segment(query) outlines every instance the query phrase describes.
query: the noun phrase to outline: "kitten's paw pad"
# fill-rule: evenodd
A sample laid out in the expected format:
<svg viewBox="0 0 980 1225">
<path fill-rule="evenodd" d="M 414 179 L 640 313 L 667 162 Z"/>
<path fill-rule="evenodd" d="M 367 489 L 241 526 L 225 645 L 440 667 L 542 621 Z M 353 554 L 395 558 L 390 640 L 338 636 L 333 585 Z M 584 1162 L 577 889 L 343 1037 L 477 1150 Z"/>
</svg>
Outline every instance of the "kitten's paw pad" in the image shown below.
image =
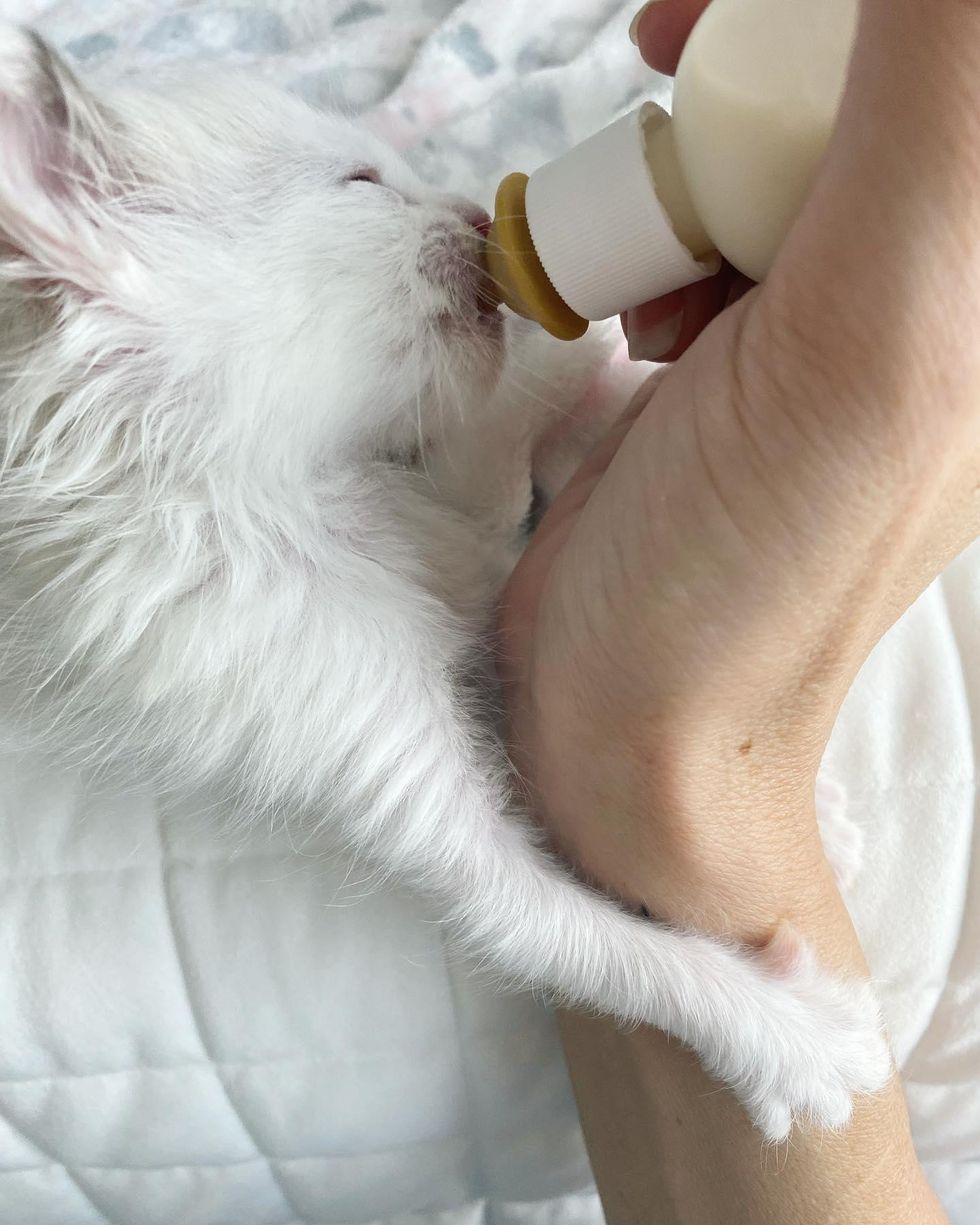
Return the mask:
<svg viewBox="0 0 980 1225">
<path fill-rule="evenodd" d="M 843 787 L 834 780 L 822 776 L 817 780 L 816 795 L 816 811 L 825 853 L 841 889 L 846 889 L 855 881 L 864 860 L 865 841 L 863 829 L 848 815 L 846 793 Z"/>
<path fill-rule="evenodd" d="M 768 946 L 758 954 L 761 965 L 779 991 L 769 1017 L 768 1040 L 759 1041 L 760 1056 L 754 1068 L 745 1067 L 735 1092 L 757 1126 L 771 1142 L 785 1140 L 792 1121 L 838 1131 L 850 1121 L 855 1095 L 873 1094 L 885 1087 L 892 1073 L 892 1060 L 871 984 L 837 979 L 823 971 L 809 946 L 788 926 L 782 926 Z"/>
</svg>

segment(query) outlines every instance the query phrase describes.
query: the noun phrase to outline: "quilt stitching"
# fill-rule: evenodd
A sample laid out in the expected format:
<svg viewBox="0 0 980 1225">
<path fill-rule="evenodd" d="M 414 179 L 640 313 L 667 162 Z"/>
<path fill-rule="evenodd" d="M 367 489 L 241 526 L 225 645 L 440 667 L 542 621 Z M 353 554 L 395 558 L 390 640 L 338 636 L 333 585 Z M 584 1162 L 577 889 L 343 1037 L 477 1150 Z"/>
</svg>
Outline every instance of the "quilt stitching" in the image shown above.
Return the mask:
<svg viewBox="0 0 980 1225">
<path fill-rule="evenodd" d="M 48 1160 L 46 1165 L 33 1168 L 57 1168 L 61 1169 L 82 1200 L 98 1214 L 106 1225 L 129 1225 L 113 1217 L 104 1206 L 96 1201 L 91 1192 L 68 1165 L 58 1160 L 56 1155 L 35 1137 L 25 1132 L 23 1128 L 12 1120 L 0 1100 L 0 1115 L 11 1129 L 19 1135 L 33 1148 Z"/>
<path fill-rule="evenodd" d="M 161 863 L 161 884 L 172 943 L 180 974 L 181 985 L 192 1021 L 202 1050 L 213 1067 L 230 1111 L 237 1120 L 244 1134 L 252 1145 L 258 1158 L 264 1161 L 287 1209 L 302 1221 L 303 1215 L 294 1201 L 273 1160 L 262 1153 L 254 1131 L 242 1114 L 224 1078 L 217 1069 L 208 1039 L 205 1025 L 192 991 L 186 963 L 186 955 L 176 918 L 170 883 L 171 866 L 163 859 Z M 166 848 L 167 842 L 162 821 L 157 811 L 158 830 L 161 846 Z"/>
</svg>

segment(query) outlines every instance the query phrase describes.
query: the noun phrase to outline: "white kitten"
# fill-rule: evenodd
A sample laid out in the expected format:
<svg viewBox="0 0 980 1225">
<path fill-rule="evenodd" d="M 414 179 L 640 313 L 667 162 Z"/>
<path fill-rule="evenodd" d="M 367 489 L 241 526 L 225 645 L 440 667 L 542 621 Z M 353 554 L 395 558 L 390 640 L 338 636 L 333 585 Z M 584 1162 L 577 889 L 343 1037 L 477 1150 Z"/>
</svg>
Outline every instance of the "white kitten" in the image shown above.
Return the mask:
<svg viewBox="0 0 980 1225">
<path fill-rule="evenodd" d="M 500 317 L 480 309 L 479 211 L 423 186 L 392 152 L 339 118 L 323 116 L 257 81 L 212 75 L 197 84 L 91 95 L 34 36 L 0 26 L 0 326 L 2 330 L 0 552 L 5 695 L 32 731 L 60 753 L 96 762 L 123 757 L 167 785 L 223 780 L 242 809 L 307 814 L 358 856 L 429 894 L 458 935 L 459 945 L 496 967 L 510 982 L 547 988 L 557 998 L 663 1028 L 693 1048 L 774 1140 L 785 1136 L 795 1116 L 838 1127 L 850 1117 L 852 1093 L 880 1089 L 891 1068 L 870 986 L 832 981 L 790 933 L 759 955 L 635 918 L 579 883 L 542 848 L 533 827 L 510 807 L 507 763 L 477 704 L 492 602 L 512 559 L 529 499 L 528 455 L 542 416 L 529 410 L 536 397 L 494 390 L 506 351 Z"/>
</svg>

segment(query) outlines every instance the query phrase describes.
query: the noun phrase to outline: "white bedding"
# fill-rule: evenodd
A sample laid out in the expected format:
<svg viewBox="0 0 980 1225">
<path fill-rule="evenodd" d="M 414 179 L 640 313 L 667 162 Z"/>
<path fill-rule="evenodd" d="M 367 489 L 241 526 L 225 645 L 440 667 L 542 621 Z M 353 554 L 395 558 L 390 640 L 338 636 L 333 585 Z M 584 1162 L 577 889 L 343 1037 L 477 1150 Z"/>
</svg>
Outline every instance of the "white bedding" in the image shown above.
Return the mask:
<svg viewBox="0 0 980 1225">
<path fill-rule="evenodd" d="M 0 1225 L 363 1225 L 598 1225 L 600 1217 L 551 1020 L 538 1002 L 492 994 L 444 957 L 440 928 L 412 898 L 391 890 L 364 895 L 343 867 L 264 831 L 231 842 L 204 798 L 181 812 L 160 812 L 152 796 L 45 773 L 11 749 L 0 766 Z M 91 70 L 134 71 L 173 57 L 246 62 L 316 99 L 361 111 L 434 179 L 485 199 L 502 171 L 533 166 L 663 84 L 642 69 L 625 35 L 631 7 L 599 0 L 268 0 L 0 0 L 0 16 L 33 21 Z M 908 1085 L 920 1150 L 956 1225 L 980 1222 L 980 856 L 975 855 L 975 711 L 980 701 L 980 551 L 954 566 L 878 649 L 848 701 L 830 752 L 827 770 L 844 784 L 869 850 L 851 902 L 878 977 Z"/>
</svg>

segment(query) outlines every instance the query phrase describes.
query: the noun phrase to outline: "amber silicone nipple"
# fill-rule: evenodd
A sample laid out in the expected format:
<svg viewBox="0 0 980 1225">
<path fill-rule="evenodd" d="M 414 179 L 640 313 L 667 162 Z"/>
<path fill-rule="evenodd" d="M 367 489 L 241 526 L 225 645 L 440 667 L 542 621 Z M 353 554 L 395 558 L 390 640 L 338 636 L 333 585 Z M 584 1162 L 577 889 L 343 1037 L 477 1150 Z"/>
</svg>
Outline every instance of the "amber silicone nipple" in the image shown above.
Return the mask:
<svg viewBox="0 0 980 1225">
<path fill-rule="evenodd" d="M 506 305 L 518 314 L 539 324 L 552 335 L 563 340 L 573 340 L 582 336 L 589 326 L 588 321 L 572 310 L 555 290 L 535 250 L 527 219 L 525 198 L 529 176 L 513 172 L 502 181 L 496 193 L 495 216 L 486 241 L 486 265 L 497 294 Z"/>
</svg>

